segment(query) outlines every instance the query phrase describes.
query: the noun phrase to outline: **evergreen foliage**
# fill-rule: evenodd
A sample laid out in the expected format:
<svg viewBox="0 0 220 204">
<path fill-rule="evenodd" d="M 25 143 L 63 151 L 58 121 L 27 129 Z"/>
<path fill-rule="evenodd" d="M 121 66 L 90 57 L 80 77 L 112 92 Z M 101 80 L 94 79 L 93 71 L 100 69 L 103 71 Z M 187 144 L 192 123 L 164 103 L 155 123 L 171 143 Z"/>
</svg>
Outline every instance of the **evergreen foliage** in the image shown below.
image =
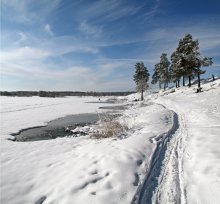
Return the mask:
<svg viewBox="0 0 220 204">
<path fill-rule="evenodd" d="M 149 73 L 143 62 L 137 62 L 135 65 L 135 73 L 133 77 L 134 80 L 136 84 L 136 87 L 137 91 L 141 93 L 141 100 L 143 100 L 143 92 L 147 89 L 148 85 L 147 83 L 149 79 L 150 74 Z"/>
<path fill-rule="evenodd" d="M 161 84 L 159 72 L 159 66 L 157 63 L 154 68 L 154 72 L 152 76 L 152 79 L 151 84 L 155 84 L 159 82 L 159 90 L 161 88 Z"/>
<path fill-rule="evenodd" d="M 180 39 L 179 44 L 175 52 L 171 55 L 172 67 L 174 68 L 173 70 L 173 74 L 174 78 L 179 78 L 183 77 L 183 85 L 185 85 L 185 77 L 188 77 L 189 79 L 189 86 L 191 86 L 191 77 L 192 77 L 194 73 L 194 69 L 196 65 L 196 63 L 195 58 L 200 55 L 198 51 L 199 47 L 198 44 L 199 46 L 198 40 L 193 40 L 192 36 L 191 34 L 187 34 L 182 38 L 184 39 Z"/>
<path fill-rule="evenodd" d="M 161 86 L 161 84 L 164 84 L 164 90 L 168 85 L 168 84 L 170 81 L 170 73 L 169 69 L 170 63 L 167 57 L 167 55 L 166 53 L 162 53 L 161 57 L 160 58 L 160 62 L 155 65 L 154 72 L 152 78 L 152 82 L 150 83 L 154 84 L 158 82 L 159 82 L 159 86 Z"/>
<path fill-rule="evenodd" d="M 207 66 L 212 65 L 212 58 L 205 57 L 201 57 L 200 53 L 199 52 L 199 44 L 198 40 L 193 40 L 192 36 L 191 34 L 187 34 L 182 38 L 184 39 L 180 39 L 179 44 L 176 50 L 172 53 L 171 58 L 172 63 L 171 66 L 171 75 L 172 81 L 178 81 L 182 76 L 183 78 L 183 85 L 185 85 L 185 77 L 189 77 L 189 88 L 191 85 L 191 78 L 195 75 L 199 76 L 198 77 L 198 89 L 200 92 L 200 75 L 205 73 L 205 71 L 201 70 L 201 66 Z"/>
<path fill-rule="evenodd" d="M 182 75 L 180 69 L 179 71 L 178 60 L 178 56 L 176 51 L 172 53 L 171 58 L 171 63 L 172 61 L 170 68 L 170 73 L 171 81 L 172 81 L 176 83 L 176 88 L 179 87 L 179 83 L 181 76 Z"/>
</svg>

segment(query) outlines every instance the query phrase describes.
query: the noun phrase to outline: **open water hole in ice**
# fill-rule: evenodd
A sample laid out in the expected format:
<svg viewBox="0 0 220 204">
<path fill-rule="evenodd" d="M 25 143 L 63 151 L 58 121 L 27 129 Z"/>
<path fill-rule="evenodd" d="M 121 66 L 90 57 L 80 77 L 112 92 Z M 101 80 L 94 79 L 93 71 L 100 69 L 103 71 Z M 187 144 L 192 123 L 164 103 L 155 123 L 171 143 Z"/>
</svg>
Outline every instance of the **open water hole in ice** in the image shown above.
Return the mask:
<svg viewBox="0 0 220 204">
<path fill-rule="evenodd" d="M 58 137 L 64 137 L 70 135 L 70 134 L 65 131 L 66 127 L 70 127 L 73 129 L 78 126 L 83 126 L 95 123 L 99 120 L 99 116 L 98 113 L 85 113 L 87 114 L 83 114 L 71 115 L 53 120 L 49 122 L 46 126 L 35 127 L 29 128 L 22 130 L 17 133 L 11 135 L 15 136 L 15 141 L 22 142 L 28 141 L 32 141 L 45 140 L 54 139 Z"/>
<path fill-rule="evenodd" d="M 73 136 L 74 134 L 65 131 L 66 127 L 71 127 L 71 129 L 73 129 L 77 127 L 82 127 L 84 126 L 93 124 L 98 121 L 103 114 L 93 113 L 84 113 L 86 114 L 81 114 L 71 115 L 53 120 L 48 123 L 47 125 L 43 126 L 33 127 L 21 130 L 17 133 L 12 134 L 13 137 L 14 135 L 14 141 L 20 142 L 44 140 L 54 139 L 58 137 Z M 125 105 L 120 105 L 118 106 L 106 106 L 98 108 L 100 109 L 105 109 L 111 112 L 112 113 L 118 113 L 118 111 L 126 110 L 127 106 Z M 96 103 L 100 103 L 102 102 L 98 102 Z"/>
</svg>

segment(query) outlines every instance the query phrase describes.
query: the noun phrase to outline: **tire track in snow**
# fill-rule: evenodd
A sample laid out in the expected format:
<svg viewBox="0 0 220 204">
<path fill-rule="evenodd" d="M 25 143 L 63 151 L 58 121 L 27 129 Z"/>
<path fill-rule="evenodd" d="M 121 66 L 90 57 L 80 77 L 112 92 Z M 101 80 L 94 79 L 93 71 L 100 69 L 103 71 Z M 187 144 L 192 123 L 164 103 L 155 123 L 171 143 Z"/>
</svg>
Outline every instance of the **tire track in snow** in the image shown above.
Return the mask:
<svg viewBox="0 0 220 204">
<path fill-rule="evenodd" d="M 184 188 L 183 177 L 183 157 L 185 140 L 187 133 L 185 126 L 184 119 L 180 114 L 178 117 L 177 113 L 173 112 L 173 123 L 172 127 L 168 132 L 161 136 L 161 135 L 156 137 L 151 141 L 156 141 L 156 146 L 153 154 L 151 158 L 149 166 L 147 172 L 148 172 L 143 182 L 139 187 L 131 203 L 132 204 L 148 204 L 153 203 L 157 204 L 170 203 L 176 203 L 186 204 L 186 197 Z"/>
</svg>

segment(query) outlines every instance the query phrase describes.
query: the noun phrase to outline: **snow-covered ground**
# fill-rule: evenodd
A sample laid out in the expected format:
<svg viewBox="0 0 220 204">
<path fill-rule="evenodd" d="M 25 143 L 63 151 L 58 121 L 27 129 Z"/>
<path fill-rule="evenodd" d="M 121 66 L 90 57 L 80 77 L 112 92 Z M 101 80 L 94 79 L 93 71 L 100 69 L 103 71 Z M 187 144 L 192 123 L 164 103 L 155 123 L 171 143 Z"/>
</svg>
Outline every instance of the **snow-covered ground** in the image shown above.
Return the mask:
<svg viewBox="0 0 220 204">
<path fill-rule="evenodd" d="M 219 191 L 220 187 L 220 111 L 220 79 L 203 85 L 204 92 L 196 94 L 194 88 L 190 89 L 186 87 L 180 88 L 173 92 L 169 90 L 165 92 L 160 92 L 156 94 L 146 95 L 144 102 L 133 102 L 139 96 L 135 94 L 120 99 L 126 99 L 125 103 L 130 104 L 130 108 L 125 110 L 121 120 L 131 128 L 122 139 L 118 138 L 112 138 L 97 140 L 91 139 L 87 136 L 75 138 L 71 137 L 58 138 L 53 140 L 29 142 L 13 142 L 5 139 L 12 133 L 17 132 L 21 129 L 41 125 L 53 119 L 71 114 L 78 113 L 96 112 L 99 107 L 105 104 L 89 103 L 84 103 L 90 101 L 97 101 L 96 98 L 88 97 L 79 98 L 75 97 L 48 99 L 35 97 L 27 98 L 17 98 L 1 97 L 1 181 L 0 186 L 1 190 L 1 203 L 7 204 L 52 203 L 66 204 L 79 203 L 85 204 L 90 203 L 98 204 L 153 203 L 210 203 L 215 204 L 219 203 L 220 197 Z"/>
<path fill-rule="evenodd" d="M 138 204 L 153 203 L 177 203 L 204 204 L 208 203 L 215 204 L 219 203 L 220 197 L 220 135 L 220 79 L 202 84 L 202 88 L 203 92 L 196 94 L 196 84 L 191 88 L 185 87 L 181 87 L 177 89 L 172 89 L 153 94 L 147 94 L 144 99 L 150 103 L 163 105 L 165 109 L 172 110 L 176 115 L 174 122 L 174 131 L 167 134 L 167 140 L 158 142 L 158 151 L 155 151 L 153 157 L 150 168 L 144 180 L 140 186 L 132 203 Z M 132 101 L 137 98 L 137 95 L 129 95 L 126 100 Z"/>
<path fill-rule="evenodd" d="M 220 79 L 203 85 L 203 92 L 195 95 L 196 87 L 190 89 L 187 87 L 179 88 L 175 93 L 168 93 L 172 91 L 163 92 L 150 96 L 152 97 L 152 101 L 163 105 L 167 108 L 176 112 L 179 118 L 179 127 L 178 132 L 173 137 L 179 137 L 179 141 L 171 145 L 175 150 L 179 164 L 175 164 L 173 160 L 173 165 L 179 167 L 179 177 L 180 187 L 184 188 L 182 194 L 181 203 L 199 203 L 204 204 L 208 203 L 217 204 L 220 200 L 220 120 Z M 158 188 L 162 188 L 163 193 L 160 193 L 161 199 L 168 197 L 171 190 L 166 190 L 174 184 L 170 180 L 178 169 L 171 169 L 171 175 L 167 175 L 169 183 L 167 186 L 166 182 L 166 178 L 161 180 L 162 184 Z M 160 192 L 161 189 L 156 189 Z M 165 166 L 170 166 L 166 164 Z"/>
<path fill-rule="evenodd" d="M 1 126 L 0 135 L 1 133 L 1 139 L 7 137 L 9 133 L 15 133 L 22 129 L 30 127 L 39 126 L 44 125 L 51 120 L 68 115 L 74 114 L 87 113 L 94 113 L 98 111 L 98 107 L 102 105 L 95 103 L 85 103 L 88 102 L 98 102 L 100 98 L 92 97 L 76 97 L 54 98 L 30 97 L 7 97 L 1 96 L 0 100 Z M 106 100 L 106 98 L 102 98 L 102 102 Z M 109 105 L 104 103 L 103 103 L 102 106 Z"/>
<path fill-rule="evenodd" d="M 72 138 L 68 137 L 64 138 L 58 138 L 53 140 L 30 142 L 13 142 L 6 139 L 10 133 L 18 132 L 21 129 L 44 124 L 50 120 L 69 114 L 77 113 L 96 112 L 98 107 L 105 104 L 88 103 L 84 103 L 90 101 L 97 101 L 97 99 L 89 98 L 79 98 L 75 97 L 50 99 L 46 98 L 30 97 L 32 98 L 1 97 L 1 203 L 19 204 L 40 203 L 44 200 L 44 203 L 59 203 L 63 204 L 78 203 L 130 203 L 140 181 L 145 175 L 150 157 L 155 146 L 149 139 L 164 132 L 168 131 L 172 123 L 172 112 L 159 105 L 153 105 L 137 104 L 125 112 L 123 121 L 127 121 L 127 124 L 133 128 L 127 134 L 127 138 L 114 140 L 114 138 L 100 140 L 96 140 L 86 137 Z"/>
</svg>

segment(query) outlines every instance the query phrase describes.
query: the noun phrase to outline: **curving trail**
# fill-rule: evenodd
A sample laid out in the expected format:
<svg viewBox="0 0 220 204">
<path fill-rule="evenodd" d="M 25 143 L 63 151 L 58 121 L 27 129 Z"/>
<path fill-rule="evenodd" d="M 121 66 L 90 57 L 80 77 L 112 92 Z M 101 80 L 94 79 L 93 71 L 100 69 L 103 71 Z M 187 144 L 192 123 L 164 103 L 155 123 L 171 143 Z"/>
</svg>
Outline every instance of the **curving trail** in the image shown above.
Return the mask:
<svg viewBox="0 0 220 204">
<path fill-rule="evenodd" d="M 155 149 L 150 162 L 147 172 L 148 172 L 143 182 L 139 187 L 131 203 L 134 204 L 141 204 L 152 203 L 156 204 L 167 203 L 177 203 L 186 204 L 186 195 L 184 187 L 183 176 L 183 158 L 185 141 L 187 136 L 187 130 L 185 124 L 184 116 L 173 111 L 173 126 L 166 134 L 162 135 L 152 138 L 152 142 L 156 143 Z"/>
<path fill-rule="evenodd" d="M 199 203 L 203 204 L 210 203 L 216 204 L 219 203 L 220 197 L 219 191 L 220 187 L 220 152 L 219 148 L 220 142 L 220 110 L 220 105 L 219 101 L 220 91 L 220 79 L 213 81 L 207 81 L 203 83 L 203 91 L 199 94 L 194 93 L 196 89 L 195 85 L 192 90 L 187 87 L 181 87 L 173 92 L 169 90 L 148 96 L 151 102 L 162 104 L 163 107 L 173 111 L 174 115 L 173 124 L 173 131 L 158 137 L 161 138 L 158 142 L 156 137 L 151 140 L 156 142 L 156 148 L 152 157 L 150 165 L 143 183 L 139 188 L 132 202 L 138 204 L 149 203 L 157 203 L 161 204 L 172 203 L 179 203 L 183 204 L 188 203 Z"/>
<path fill-rule="evenodd" d="M 158 185 L 156 189 L 152 198 L 152 202 L 155 203 L 165 203 L 162 201 L 166 201 L 166 203 L 178 203 L 185 204 L 186 202 L 186 196 L 184 187 L 183 174 L 183 161 L 185 140 L 187 136 L 187 131 L 185 127 L 184 117 L 181 115 L 177 115 L 177 121 L 173 121 L 177 123 L 177 128 L 174 134 L 170 135 L 170 140 L 167 144 L 165 155 L 162 167 L 161 168 L 161 172 L 158 181 Z"/>
</svg>

